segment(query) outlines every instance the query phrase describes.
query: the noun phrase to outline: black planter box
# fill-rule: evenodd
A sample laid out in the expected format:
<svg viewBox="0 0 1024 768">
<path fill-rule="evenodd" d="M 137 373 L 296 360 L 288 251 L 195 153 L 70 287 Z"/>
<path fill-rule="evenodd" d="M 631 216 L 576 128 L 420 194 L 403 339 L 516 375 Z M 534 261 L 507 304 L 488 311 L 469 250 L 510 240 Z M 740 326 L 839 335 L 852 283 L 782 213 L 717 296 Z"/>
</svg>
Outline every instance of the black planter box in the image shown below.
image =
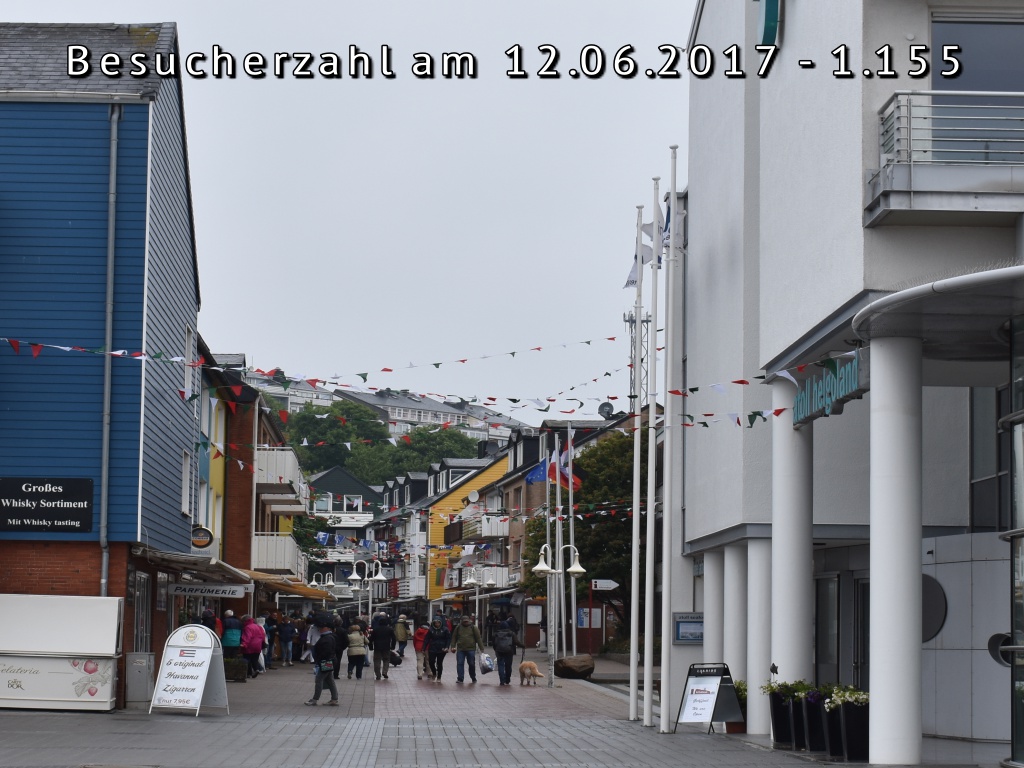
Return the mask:
<svg viewBox="0 0 1024 768">
<path fill-rule="evenodd" d="M 864 762 L 868 761 L 869 727 L 869 704 L 859 705 L 843 703 L 841 707 L 841 713 L 844 759 L 849 762 Z"/>
<path fill-rule="evenodd" d="M 841 760 L 844 759 L 843 739 L 842 730 L 841 709 L 837 707 L 831 710 L 826 710 L 822 706 L 822 716 L 824 720 L 824 731 L 826 743 L 826 748 L 829 758 Z"/>
<path fill-rule="evenodd" d="M 827 752 L 828 746 L 825 729 L 825 712 L 823 704 L 820 700 L 816 702 L 812 702 L 805 698 L 799 700 L 800 714 L 803 718 L 804 731 L 803 748 L 810 752 Z M 797 702 L 793 702 L 796 707 Z"/>
<path fill-rule="evenodd" d="M 773 745 L 792 748 L 793 738 L 790 703 L 782 698 L 780 694 L 774 692 L 769 694 L 769 698 Z"/>
</svg>

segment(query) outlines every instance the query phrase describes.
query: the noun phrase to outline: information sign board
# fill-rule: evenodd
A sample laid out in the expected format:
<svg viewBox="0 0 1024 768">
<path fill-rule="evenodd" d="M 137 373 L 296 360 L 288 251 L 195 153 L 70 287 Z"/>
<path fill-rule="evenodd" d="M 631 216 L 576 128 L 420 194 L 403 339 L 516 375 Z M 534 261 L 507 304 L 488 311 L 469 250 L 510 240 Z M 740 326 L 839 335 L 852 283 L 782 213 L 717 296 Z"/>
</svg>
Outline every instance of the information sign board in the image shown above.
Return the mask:
<svg viewBox="0 0 1024 768">
<path fill-rule="evenodd" d="M 744 722 L 744 718 L 727 664 L 693 664 L 689 668 L 683 695 L 680 704 L 675 724 L 684 723 Z"/>
</svg>

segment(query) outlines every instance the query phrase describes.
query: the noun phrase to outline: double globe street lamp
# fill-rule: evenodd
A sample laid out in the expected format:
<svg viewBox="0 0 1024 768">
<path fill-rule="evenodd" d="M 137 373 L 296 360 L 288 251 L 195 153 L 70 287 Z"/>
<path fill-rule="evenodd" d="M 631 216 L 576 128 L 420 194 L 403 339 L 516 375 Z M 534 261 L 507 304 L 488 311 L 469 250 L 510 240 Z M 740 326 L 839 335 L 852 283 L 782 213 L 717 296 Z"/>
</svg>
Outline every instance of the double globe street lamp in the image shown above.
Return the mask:
<svg viewBox="0 0 1024 768">
<path fill-rule="evenodd" d="M 531 570 L 539 576 L 547 576 L 548 612 L 548 648 L 549 664 L 548 687 L 553 687 L 554 668 L 558 634 L 558 628 L 562 615 L 560 601 L 564 593 L 564 572 L 572 576 L 572 587 L 575 592 L 575 579 L 585 574 L 585 569 L 579 564 L 579 551 L 573 544 L 567 544 L 553 551 L 558 555 L 559 563 L 554 563 L 554 554 L 549 544 L 543 544 L 539 551 L 539 562 Z M 559 568 L 553 568 L 548 565 L 548 557 L 552 558 L 552 564 L 561 566 L 561 552 L 569 548 L 573 554 L 573 563 L 563 571 Z M 551 635 L 552 629 L 554 629 L 553 640 Z M 561 629 L 564 637 L 564 625 Z"/>
<path fill-rule="evenodd" d="M 351 585 L 351 591 L 357 594 L 357 614 L 361 608 L 361 590 L 360 584 L 364 579 L 368 582 L 365 588 L 368 593 L 368 606 L 367 615 L 372 619 L 374 582 L 387 582 L 386 578 L 383 574 L 383 567 L 380 560 L 355 560 L 353 564 L 353 570 L 348 580 Z M 364 567 L 364 577 L 360 578 L 357 567 L 361 563 Z"/>
<path fill-rule="evenodd" d="M 484 566 L 470 566 L 470 577 L 463 582 L 463 586 L 475 586 L 475 612 L 474 614 L 476 623 L 480 626 L 480 595 L 481 581 L 477 576 L 478 572 L 482 578 L 484 574 Z M 493 577 L 489 577 L 481 585 L 487 588 L 492 588 L 496 586 L 496 582 Z"/>
</svg>

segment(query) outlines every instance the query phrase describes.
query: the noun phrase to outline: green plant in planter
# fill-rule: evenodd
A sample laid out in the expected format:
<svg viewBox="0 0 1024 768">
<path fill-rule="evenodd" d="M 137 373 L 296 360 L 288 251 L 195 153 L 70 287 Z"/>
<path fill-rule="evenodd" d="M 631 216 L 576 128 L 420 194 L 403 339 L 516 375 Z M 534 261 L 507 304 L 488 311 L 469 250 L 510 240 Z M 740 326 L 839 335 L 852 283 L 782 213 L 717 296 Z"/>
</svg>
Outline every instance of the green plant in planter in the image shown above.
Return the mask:
<svg viewBox="0 0 1024 768">
<path fill-rule="evenodd" d="M 734 680 L 734 686 L 740 706 L 745 718 L 746 717 L 748 688 L 746 680 Z"/>
<path fill-rule="evenodd" d="M 825 709 L 829 711 L 842 706 L 843 703 L 848 703 L 856 705 L 863 705 L 869 703 L 869 696 L 868 692 L 862 691 L 852 686 L 846 686 L 836 685 L 830 696 L 825 699 Z"/>
<path fill-rule="evenodd" d="M 766 695 L 777 694 L 785 701 L 789 701 L 806 696 L 808 692 L 814 688 L 813 684 L 801 679 L 794 681 L 785 681 L 771 680 L 760 686 L 760 692 Z"/>
</svg>

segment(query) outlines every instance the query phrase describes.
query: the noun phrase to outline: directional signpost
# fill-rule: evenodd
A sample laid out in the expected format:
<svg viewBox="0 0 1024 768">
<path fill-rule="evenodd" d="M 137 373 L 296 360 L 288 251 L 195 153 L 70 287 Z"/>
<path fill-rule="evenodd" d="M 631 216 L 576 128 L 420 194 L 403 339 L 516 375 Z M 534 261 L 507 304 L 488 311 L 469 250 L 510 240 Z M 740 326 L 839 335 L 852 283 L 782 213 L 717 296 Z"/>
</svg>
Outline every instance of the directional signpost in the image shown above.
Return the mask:
<svg viewBox="0 0 1024 768">
<path fill-rule="evenodd" d="M 594 626 L 593 599 L 593 591 L 610 591 L 620 587 L 618 583 L 610 579 L 591 579 L 589 599 L 590 606 L 588 612 L 587 623 L 588 653 L 591 653 L 592 634 L 592 630 Z M 582 623 L 580 618 L 577 619 L 578 624 Z M 602 629 L 605 622 L 601 622 Z"/>
</svg>

